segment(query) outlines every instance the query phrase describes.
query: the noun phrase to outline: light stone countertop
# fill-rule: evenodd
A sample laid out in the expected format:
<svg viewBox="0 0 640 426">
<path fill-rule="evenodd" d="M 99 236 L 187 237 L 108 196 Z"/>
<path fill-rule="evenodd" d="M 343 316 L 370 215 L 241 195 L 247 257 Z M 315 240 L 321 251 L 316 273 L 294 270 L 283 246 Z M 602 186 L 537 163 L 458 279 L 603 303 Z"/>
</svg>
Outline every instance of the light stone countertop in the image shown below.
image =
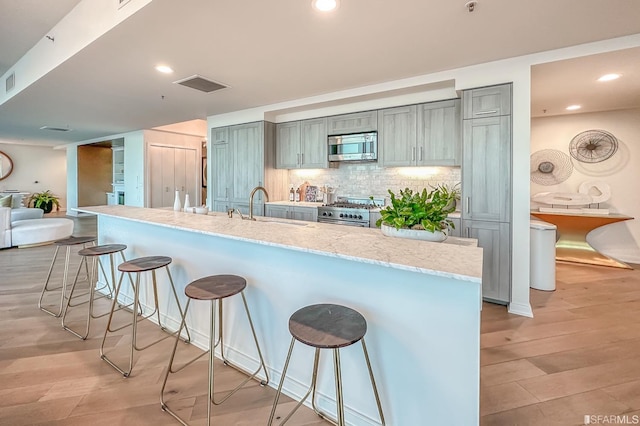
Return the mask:
<svg viewBox="0 0 640 426">
<path fill-rule="evenodd" d="M 480 284 L 482 277 L 482 249 L 477 247 L 477 240 L 451 237 L 444 243 L 436 243 L 383 236 L 379 229 L 343 226 L 321 223 L 259 217 L 257 221 L 240 220 L 236 215 L 232 220 L 224 213 L 211 212 L 207 215 L 178 212 L 166 209 L 155 209 L 117 205 L 82 207 L 73 210 L 118 218 L 192 232 L 311 253 L 427 274 L 451 278 Z"/>
</svg>

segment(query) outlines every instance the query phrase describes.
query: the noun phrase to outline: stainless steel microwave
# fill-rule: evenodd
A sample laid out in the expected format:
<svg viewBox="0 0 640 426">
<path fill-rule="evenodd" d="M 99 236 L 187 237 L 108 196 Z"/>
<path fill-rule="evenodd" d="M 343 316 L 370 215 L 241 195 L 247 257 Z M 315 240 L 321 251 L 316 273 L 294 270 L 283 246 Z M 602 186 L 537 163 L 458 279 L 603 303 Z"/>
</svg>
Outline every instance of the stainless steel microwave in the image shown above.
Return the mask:
<svg viewBox="0 0 640 426">
<path fill-rule="evenodd" d="M 328 136 L 328 161 L 377 161 L 377 132 L 366 132 L 368 133 Z"/>
</svg>

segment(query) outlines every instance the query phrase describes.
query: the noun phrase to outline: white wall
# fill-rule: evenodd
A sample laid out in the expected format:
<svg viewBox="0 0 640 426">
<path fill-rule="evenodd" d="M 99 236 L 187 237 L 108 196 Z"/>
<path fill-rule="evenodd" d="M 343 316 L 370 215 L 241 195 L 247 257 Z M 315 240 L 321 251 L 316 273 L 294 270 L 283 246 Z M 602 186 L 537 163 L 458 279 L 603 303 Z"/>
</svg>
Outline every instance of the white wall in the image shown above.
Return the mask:
<svg viewBox="0 0 640 426">
<path fill-rule="evenodd" d="M 613 157 L 601 163 L 591 164 L 581 163 L 572 158 L 574 169 L 572 175 L 564 182 L 557 185 L 547 186 L 531 183 L 531 195 L 541 192 L 577 192 L 580 184 L 586 181 L 603 181 L 611 187 L 612 196 L 609 201 L 599 206 L 603 208 L 608 208 L 612 211 L 631 216 L 638 219 L 609 225 L 595 230 L 589 234 L 588 241 L 598 250 L 614 258 L 633 263 L 640 263 L 640 194 L 637 188 L 640 178 L 640 109 L 607 112 L 566 115 L 532 119 L 531 132 L 531 148 L 532 152 L 544 149 L 556 149 L 569 155 L 569 143 L 574 136 L 583 131 L 597 129 L 608 131 L 618 139 L 619 149 Z"/>
<path fill-rule="evenodd" d="M 66 154 L 64 150 L 55 150 L 50 147 L 0 143 L 0 149 L 13 160 L 13 171 L 9 177 L 0 181 L 0 192 L 14 189 L 31 193 L 49 190 L 60 198 L 61 208 L 65 210 L 67 203 L 67 190 L 66 186 L 67 174 Z"/>
</svg>

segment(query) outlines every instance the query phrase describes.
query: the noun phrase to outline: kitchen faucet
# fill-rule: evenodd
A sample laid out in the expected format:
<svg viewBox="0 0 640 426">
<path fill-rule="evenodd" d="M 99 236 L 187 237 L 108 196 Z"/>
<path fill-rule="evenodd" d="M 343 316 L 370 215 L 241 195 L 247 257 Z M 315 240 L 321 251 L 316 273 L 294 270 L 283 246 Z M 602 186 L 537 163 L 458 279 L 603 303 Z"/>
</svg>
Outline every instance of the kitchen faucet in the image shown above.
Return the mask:
<svg viewBox="0 0 640 426">
<path fill-rule="evenodd" d="M 267 191 L 265 188 L 261 186 L 256 186 L 252 191 L 250 195 L 249 206 L 249 220 L 256 220 L 253 216 L 253 203 L 255 193 L 259 190 L 263 190 L 265 197 L 265 202 L 269 202 L 269 196 Z"/>
</svg>

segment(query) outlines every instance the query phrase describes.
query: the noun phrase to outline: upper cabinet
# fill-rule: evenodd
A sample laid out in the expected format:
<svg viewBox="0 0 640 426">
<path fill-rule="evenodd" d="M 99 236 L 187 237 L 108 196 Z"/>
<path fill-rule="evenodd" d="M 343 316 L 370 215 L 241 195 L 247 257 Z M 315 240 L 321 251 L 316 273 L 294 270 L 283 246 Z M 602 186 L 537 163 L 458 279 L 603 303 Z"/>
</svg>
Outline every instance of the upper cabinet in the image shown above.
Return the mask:
<svg viewBox="0 0 640 426">
<path fill-rule="evenodd" d="M 124 146 L 119 146 L 115 147 L 112 147 L 112 157 L 113 177 L 112 181 L 113 185 L 124 185 Z"/>
<path fill-rule="evenodd" d="M 429 103 L 418 105 L 417 142 L 417 166 L 461 166 L 461 139 L 460 98 L 446 101 Z"/>
<path fill-rule="evenodd" d="M 449 100 L 387 109 L 379 111 L 379 140 L 380 162 L 385 167 L 420 166 L 457 166 L 461 165 L 460 108 L 460 99 Z"/>
<path fill-rule="evenodd" d="M 369 111 L 347 114 L 332 116 L 327 118 L 327 135 L 337 135 L 355 133 L 375 131 L 378 129 L 378 112 L 375 110 Z"/>
<path fill-rule="evenodd" d="M 312 119 L 277 124 L 276 164 L 276 168 L 289 169 L 314 168 L 324 168 L 328 167 L 327 153 L 327 118 Z"/>
<path fill-rule="evenodd" d="M 378 144 L 380 161 L 384 167 L 415 166 L 417 156 L 416 149 L 416 105 L 385 109 L 379 112 L 379 121 Z"/>
<path fill-rule="evenodd" d="M 482 118 L 496 116 L 511 115 L 511 85 L 499 85 L 469 90 L 465 91 L 464 100 L 464 111 L 463 118 L 467 119 Z"/>
</svg>

